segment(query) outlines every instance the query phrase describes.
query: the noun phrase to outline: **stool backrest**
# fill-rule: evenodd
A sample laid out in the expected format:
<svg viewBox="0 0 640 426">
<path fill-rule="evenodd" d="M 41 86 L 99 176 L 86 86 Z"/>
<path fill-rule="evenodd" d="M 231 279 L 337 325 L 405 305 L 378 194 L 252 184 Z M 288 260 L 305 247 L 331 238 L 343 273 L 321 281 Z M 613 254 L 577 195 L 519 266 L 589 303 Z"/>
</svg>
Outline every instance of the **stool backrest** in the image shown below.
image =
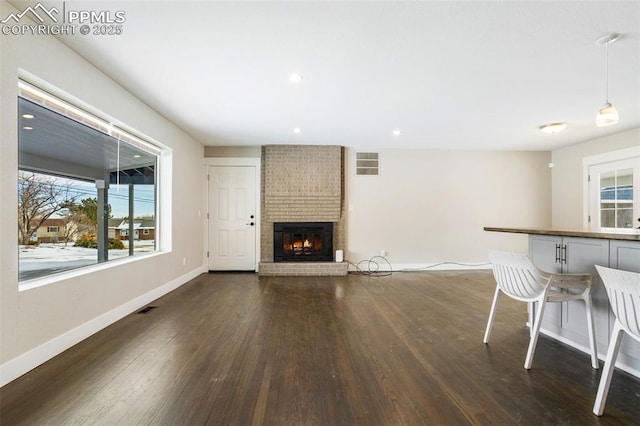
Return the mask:
<svg viewBox="0 0 640 426">
<path fill-rule="evenodd" d="M 496 251 L 490 251 L 489 256 L 493 269 L 494 276 L 501 291 L 515 299 L 527 302 L 537 300 L 547 289 L 550 281 L 549 277 L 544 275 L 531 261 L 526 255 L 515 253 Z"/>
<path fill-rule="evenodd" d="M 613 269 L 596 265 L 596 268 L 603 282 L 607 292 L 611 308 L 617 319 L 622 325 L 626 332 L 640 338 L 640 273 Z"/>
</svg>

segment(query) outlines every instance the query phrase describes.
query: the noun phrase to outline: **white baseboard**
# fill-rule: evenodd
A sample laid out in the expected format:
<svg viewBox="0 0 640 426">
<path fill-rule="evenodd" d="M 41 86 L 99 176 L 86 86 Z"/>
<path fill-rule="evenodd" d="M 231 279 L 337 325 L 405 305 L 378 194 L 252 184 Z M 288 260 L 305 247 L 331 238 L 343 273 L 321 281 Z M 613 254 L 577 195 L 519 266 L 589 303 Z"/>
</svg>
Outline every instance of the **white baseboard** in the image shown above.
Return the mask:
<svg viewBox="0 0 640 426">
<path fill-rule="evenodd" d="M 123 304 L 63 334 L 0 365 L 0 386 L 3 386 L 54 357 L 69 348 L 135 311 L 145 305 L 174 290 L 202 273 L 206 272 L 206 268 L 200 267 L 159 287 Z"/>
<path fill-rule="evenodd" d="M 444 262 L 428 264 L 390 264 L 381 258 L 374 258 L 371 262 L 376 264 L 370 266 L 369 261 L 364 261 L 358 264 L 358 266 L 361 270 L 370 271 L 374 271 L 389 272 L 390 270 L 394 272 L 410 272 L 433 271 L 456 270 L 468 270 L 491 269 L 491 264 L 487 263 L 470 263 Z M 349 267 L 349 271 L 353 272 L 357 269 L 352 263 Z"/>
</svg>

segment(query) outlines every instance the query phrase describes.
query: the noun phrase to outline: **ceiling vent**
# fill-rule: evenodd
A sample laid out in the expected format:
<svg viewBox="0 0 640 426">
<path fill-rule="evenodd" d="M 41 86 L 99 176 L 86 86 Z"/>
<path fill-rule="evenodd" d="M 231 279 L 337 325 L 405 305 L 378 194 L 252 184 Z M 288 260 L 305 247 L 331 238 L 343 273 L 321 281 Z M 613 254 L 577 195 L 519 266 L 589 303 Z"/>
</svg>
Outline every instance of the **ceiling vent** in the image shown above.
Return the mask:
<svg viewBox="0 0 640 426">
<path fill-rule="evenodd" d="M 356 175 L 379 175 L 379 154 L 376 152 L 356 152 Z"/>
</svg>

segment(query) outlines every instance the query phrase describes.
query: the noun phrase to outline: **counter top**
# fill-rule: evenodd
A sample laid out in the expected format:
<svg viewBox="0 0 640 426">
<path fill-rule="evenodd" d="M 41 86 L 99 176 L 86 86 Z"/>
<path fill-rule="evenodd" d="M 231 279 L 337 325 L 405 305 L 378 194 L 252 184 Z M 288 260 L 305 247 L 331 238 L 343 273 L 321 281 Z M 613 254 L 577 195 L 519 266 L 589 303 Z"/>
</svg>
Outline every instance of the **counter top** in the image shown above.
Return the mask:
<svg viewBox="0 0 640 426">
<path fill-rule="evenodd" d="M 587 228 L 575 229 L 538 228 L 517 228 L 495 227 L 484 227 L 484 231 L 530 234 L 577 237 L 586 238 L 593 238 L 615 240 L 621 240 L 640 241 L 640 229 L 636 229 L 604 230 Z"/>
</svg>

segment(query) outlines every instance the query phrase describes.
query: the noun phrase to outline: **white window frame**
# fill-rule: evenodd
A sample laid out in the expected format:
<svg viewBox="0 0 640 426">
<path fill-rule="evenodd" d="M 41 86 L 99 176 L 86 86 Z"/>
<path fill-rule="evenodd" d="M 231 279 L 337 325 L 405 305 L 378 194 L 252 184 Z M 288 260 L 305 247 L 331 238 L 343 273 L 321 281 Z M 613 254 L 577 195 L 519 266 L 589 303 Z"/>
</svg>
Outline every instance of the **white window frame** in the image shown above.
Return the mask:
<svg viewBox="0 0 640 426">
<path fill-rule="evenodd" d="M 26 280 L 18 281 L 18 288 L 20 292 L 55 283 L 72 278 L 157 256 L 172 251 L 172 240 L 171 236 L 172 220 L 172 196 L 171 191 L 173 152 L 171 148 L 135 130 L 123 123 L 103 113 L 88 105 L 82 104 L 82 108 L 75 106 L 76 102 L 69 101 L 75 98 L 30 75 L 21 75 L 18 80 L 19 96 L 26 92 L 34 96 L 39 96 L 59 107 L 68 108 L 82 117 L 82 122 L 103 132 L 107 129 L 107 134 L 118 137 L 126 142 L 157 155 L 155 175 L 156 179 L 156 250 L 151 253 L 125 257 L 62 272 Z M 47 108 L 55 110 L 50 103 Z M 37 86 L 46 87 L 46 92 Z"/>
<path fill-rule="evenodd" d="M 595 219 L 589 220 L 591 213 L 600 202 L 599 195 L 597 201 L 591 194 L 593 185 L 599 185 L 598 178 L 593 176 L 590 179 L 590 171 L 599 168 L 605 169 L 607 164 L 611 165 L 612 170 L 621 168 L 622 162 L 631 161 L 640 161 L 640 147 L 633 147 L 609 152 L 602 154 L 596 155 L 583 158 L 583 226 L 587 228 L 599 226 L 599 220 Z M 634 182 L 637 182 L 640 177 L 640 167 L 632 167 L 634 170 Z M 640 200 L 634 199 L 634 206 L 638 207 L 640 204 Z M 639 188 L 634 184 L 634 189 Z"/>
</svg>

